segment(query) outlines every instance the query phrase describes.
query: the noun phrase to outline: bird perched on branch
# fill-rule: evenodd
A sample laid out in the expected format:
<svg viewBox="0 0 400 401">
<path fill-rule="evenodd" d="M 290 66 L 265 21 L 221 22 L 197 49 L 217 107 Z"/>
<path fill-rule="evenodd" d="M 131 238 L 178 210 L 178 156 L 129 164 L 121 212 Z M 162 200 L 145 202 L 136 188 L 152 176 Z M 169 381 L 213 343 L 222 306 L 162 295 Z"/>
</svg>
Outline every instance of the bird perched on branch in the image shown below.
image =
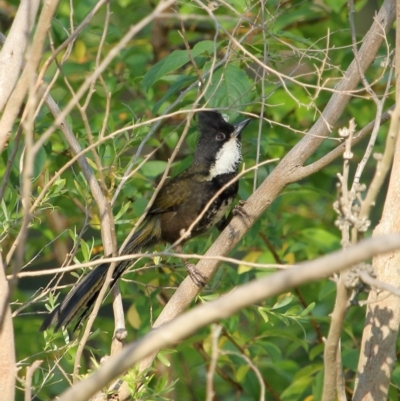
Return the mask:
<svg viewBox="0 0 400 401">
<path fill-rule="evenodd" d="M 213 111 L 203 111 L 198 113 L 198 124 L 200 135 L 194 154 L 194 158 L 190 167 L 175 177 L 165 182 L 157 195 L 140 228 L 133 234 L 120 254 L 125 255 L 137 253 L 142 249 L 163 242 L 174 244 L 189 230 L 190 238 L 203 233 L 214 225 L 222 226 L 226 218 L 226 211 L 237 194 L 239 184 L 235 180 L 241 160 L 241 133 L 250 120 L 248 119 L 233 125 L 224 120 L 220 113 Z M 67 296 L 46 318 L 41 327 L 42 331 L 55 323 L 55 331 L 68 325 L 74 318 L 79 316 L 75 329 L 87 315 L 96 300 L 105 281 L 110 264 L 102 263 L 88 274 L 71 290 Z M 126 260 L 117 263 L 114 269 L 110 286 L 111 287 L 131 264 L 132 260 Z M 193 281 L 199 286 L 204 285 L 201 273 L 196 270 L 193 265 L 186 264 Z"/>
</svg>

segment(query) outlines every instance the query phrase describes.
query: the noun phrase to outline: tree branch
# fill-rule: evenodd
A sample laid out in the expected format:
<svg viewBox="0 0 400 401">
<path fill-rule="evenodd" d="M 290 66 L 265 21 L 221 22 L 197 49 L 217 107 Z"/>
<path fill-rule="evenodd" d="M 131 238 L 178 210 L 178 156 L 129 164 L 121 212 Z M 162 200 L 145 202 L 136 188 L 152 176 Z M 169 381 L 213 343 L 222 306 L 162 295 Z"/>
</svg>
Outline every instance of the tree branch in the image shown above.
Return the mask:
<svg viewBox="0 0 400 401">
<path fill-rule="evenodd" d="M 360 74 L 354 59 L 346 71 L 344 78 L 340 82 L 322 114 L 306 136 L 287 154 L 261 185 L 246 202 L 245 210 L 250 219 L 241 219 L 236 216 L 208 250 L 205 256 L 210 257 L 228 254 L 240 240 L 248 230 L 286 186 L 307 176 L 303 173 L 302 166 L 321 144 L 323 137 L 327 137 L 330 132 L 330 126 L 334 125 L 350 99 L 349 91 L 355 88 L 360 79 Z M 385 0 L 376 19 L 369 30 L 359 51 L 361 69 L 365 70 L 374 60 L 377 52 L 383 40 L 382 26 L 387 33 L 394 20 L 394 12 L 395 4 L 394 0 Z M 199 292 L 199 288 L 194 285 L 190 280 L 185 280 L 179 287 L 161 313 L 153 327 L 159 327 L 184 311 Z M 201 260 L 196 267 L 206 277 L 211 277 L 220 265 L 218 261 Z M 156 355 L 153 355 L 147 359 L 142 361 L 140 367 L 141 371 L 148 368 Z"/>
<path fill-rule="evenodd" d="M 358 401 L 369 399 L 387 399 L 390 383 L 390 378 L 396 359 L 395 347 L 397 343 L 400 320 L 400 297 L 389 297 L 379 300 L 377 291 L 371 291 L 369 296 L 358 367 L 353 400 Z M 394 151 L 393 164 L 389 184 L 381 221 L 374 231 L 374 236 L 378 236 L 384 233 L 398 232 L 400 225 L 400 142 L 399 137 L 393 145 Z M 392 252 L 391 254 L 374 257 L 372 264 L 378 280 L 396 287 L 400 287 L 400 277 L 398 270 L 400 263 L 400 252 Z M 396 105 L 400 100 L 400 82 L 399 78 L 400 64 L 400 29 L 398 29 L 400 22 L 400 5 L 397 1 L 397 10 L 392 12 L 397 18 L 395 66 L 396 76 Z M 393 114 L 391 126 L 388 135 L 395 138 L 400 128 L 400 106 L 397 106 Z"/>
<path fill-rule="evenodd" d="M 22 68 L 25 52 L 27 48 L 31 31 L 33 27 L 40 2 L 40 0 L 22 0 L 19 6 L 12 25 L 0 54 L 0 111 L 3 109 L 17 81 Z"/>
<path fill-rule="evenodd" d="M 108 383 L 123 374 L 137 362 L 157 351 L 162 347 L 172 346 L 207 325 L 230 316 L 245 307 L 287 291 L 294 287 L 323 278 L 341 270 L 346 269 L 367 259 L 378 253 L 385 253 L 400 249 L 400 233 L 364 240 L 355 245 L 344 250 L 337 251 L 310 262 L 303 263 L 286 270 L 277 272 L 258 280 L 254 280 L 238 287 L 224 296 L 214 301 L 197 306 L 162 326 L 154 330 L 139 340 L 129 344 L 118 354 L 111 357 L 93 374 L 67 390 L 59 396 L 58 401 L 72 400 L 77 401 L 84 401 L 88 399 Z M 194 287 L 191 278 L 187 277 L 183 282 Z"/>
</svg>

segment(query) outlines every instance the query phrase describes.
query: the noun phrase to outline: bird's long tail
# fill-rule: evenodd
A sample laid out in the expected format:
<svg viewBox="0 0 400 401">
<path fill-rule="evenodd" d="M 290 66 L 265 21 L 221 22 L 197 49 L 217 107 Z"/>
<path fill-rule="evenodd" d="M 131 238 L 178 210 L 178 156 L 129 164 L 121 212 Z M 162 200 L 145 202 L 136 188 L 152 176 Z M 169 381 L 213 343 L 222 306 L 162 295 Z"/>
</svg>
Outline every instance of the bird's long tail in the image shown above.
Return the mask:
<svg viewBox="0 0 400 401">
<path fill-rule="evenodd" d="M 54 331 L 58 330 L 62 327 L 69 325 L 74 318 L 79 316 L 78 320 L 74 328 L 74 332 L 79 324 L 88 314 L 96 300 L 105 281 L 110 264 L 104 263 L 96 267 L 88 274 L 70 291 L 66 297 L 46 318 L 40 328 L 41 332 L 45 330 L 51 325 L 55 325 Z M 133 234 L 120 255 L 126 255 L 136 253 L 141 249 L 152 245 L 160 241 L 161 231 L 158 220 L 154 218 L 148 218 L 137 232 Z M 117 280 L 130 265 L 132 260 L 125 260 L 120 262 L 115 266 L 110 284 L 110 288 L 114 285 Z"/>
</svg>

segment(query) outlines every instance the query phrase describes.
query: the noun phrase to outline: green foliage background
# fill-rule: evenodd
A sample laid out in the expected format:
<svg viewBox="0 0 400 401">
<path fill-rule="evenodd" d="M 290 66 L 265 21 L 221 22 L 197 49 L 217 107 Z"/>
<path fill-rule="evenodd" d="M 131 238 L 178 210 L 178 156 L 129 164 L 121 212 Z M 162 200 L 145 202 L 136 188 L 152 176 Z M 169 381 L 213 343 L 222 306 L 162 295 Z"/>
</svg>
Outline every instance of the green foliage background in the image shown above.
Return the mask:
<svg viewBox="0 0 400 401">
<path fill-rule="evenodd" d="M 196 2 L 180 2 L 172 9 L 187 19 L 184 34 L 178 19 L 167 19 L 166 47 L 157 53 L 154 48 L 155 30 L 148 25 L 119 54 L 102 75 L 104 84 L 97 80 L 86 111 L 93 141 L 97 141 L 105 123 L 105 136 L 121 129 L 120 133 L 96 148 L 104 167 L 102 171 L 111 197 L 122 176 L 152 126 L 147 125 L 132 130 L 128 126 L 158 116 L 168 109 L 183 112 L 164 121 L 146 143 L 136 161 L 137 166 L 152 149 L 160 148 L 125 184 L 113 208 L 119 244 L 123 241 L 143 211 L 182 132 L 186 114 L 198 97 L 197 73 L 203 74 L 205 86 L 214 63 L 221 64 L 214 72 L 199 106 L 222 109 L 234 122 L 244 112 L 263 117 L 264 122 L 255 117 L 243 136 L 244 165 L 248 168 L 268 159 L 280 158 L 290 150 L 319 116 L 339 79 L 353 58 L 346 1 L 268 1 L 262 7 L 259 1 L 227 0 L 214 10 L 219 30 L 206 10 Z M 267 394 L 265 400 L 320 400 L 323 368 L 321 336 L 326 336 L 336 288 L 329 279 L 311 284 L 245 309 L 236 315 L 221 322 L 222 333 L 218 343 L 221 353 L 214 379 L 218 400 L 252 400 L 260 398 L 260 383 L 248 360 L 260 371 Z M 335 217 L 332 205 L 335 199 L 336 174 L 342 170 L 339 160 L 307 179 L 287 188 L 249 232 L 231 256 L 249 262 L 290 264 L 315 258 L 340 247 L 340 232 L 334 225 Z M 57 255 L 56 243 L 62 243 L 70 250 L 76 247 L 75 262 L 87 261 L 103 256 L 97 213 L 89 188 L 78 167 L 75 163 L 53 185 L 36 211 L 26 246 L 24 271 L 59 266 L 65 255 Z M 66 377 L 72 370 L 78 340 L 65 333 L 38 332 L 46 307 L 56 302 L 52 293 L 38 297 L 50 277 L 21 279 L 14 294 L 16 350 L 22 379 L 27 365 L 38 359 L 45 360 L 40 369 L 35 372 L 33 386 L 39 400 L 50 399 L 69 386 Z M 206 328 L 173 349 L 161 351 L 143 391 L 142 399 L 205 399 L 206 375 L 211 353 L 211 328 Z M 121 282 L 130 341 L 146 334 L 168 298 L 187 274 L 180 261 L 173 258 L 150 258 L 138 261 Z M 60 65 L 60 72 L 50 93 L 62 109 L 96 66 L 96 59 L 107 12 L 103 7 L 78 37 L 67 60 Z M 7 162 L 16 146 L 17 154 L 0 209 L 1 245 L 6 254 L 21 226 L 19 156 L 23 147 L 22 141 L 12 140 L 0 163 L 0 171 L 4 174 Z M 131 26 L 154 10 L 153 1 L 119 0 L 110 3 L 111 12 L 102 58 L 111 50 Z M 71 159 L 71 153 L 59 130 L 44 145 L 36 161 L 34 177 L 34 196 L 38 196 L 46 182 Z M 196 302 L 207 302 L 241 284 L 274 271 L 224 263 Z M 96 321 L 82 364 L 81 372 L 90 372 L 108 351 L 114 329 L 109 296 Z M 349 394 L 352 388 L 364 315 L 362 307 L 352 307 L 349 312 L 342 338 L 343 360 Z M 337 129 L 354 117 L 358 128 L 374 119 L 374 105 L 360 87 L 331 136 L 338 138 Z M 70 31 L 70 2 L 61 1 L 52 26 L 51 35 L 55 49 L 66 40 Z M 246 199 L 275 166 L 273 162 L 245 175 L 240 182 L 240 199 Z M 194 121 L 184 147 L 171 167 L 173 176 L 189 165 L 197 137 Z M 82 117 L 76 107 L 67 119 L 82 148 L 91 144 Z M 387 54 L 383 48 L 380 57 L 368 72 L 369 81 L 377 79 L 375 90 L 383 93 L 389 73 L 380 64 Z M 184 248 L 189 252 L 203 254 L 218 234 L 216 230 L 189 242 Z M 74 26 L 78 25 L 97 2 L 91 1 L 72 1 Z M 54 119 L 45 106 L 36 118 L 35 134 L 38 139 Z M 360 13 L 357 22 L 361 38 L 373 17 L 365 11 L 366 1 L 358 1 L 355 6 Z M 296 81 L 285 81 L 286 89 L 274 73 L 264 72 L 254 57 L 276 71 L 293 77 Z M 312 159 L 317 160 L 338 144 L 338 140 L 327 139 Z M 365 141 L 357 146 L 352 164 L 354 170 L 365 148 Z M 398 399 L 399 372 L 395 371 L 391 399 Z M 53 63 L 44 75 L 49 83 L 59 68 Z M 71 285 L 83 271 L 63 278 L 62 283 Z M 364 178 L 367 184 L 375 166 L 371 161 Z M 374 211 L 374 222 L 380 217 L 382 198 Z M 384 141 L 385 126 L 378 138 L 377 152 Z M 298 84 L 323 85 L 322 91 Z M 233 41 L 232 36 L 252 57 L 244 54 Z M 92 153 L 87 152 L 92 168 L 97 169 Z M 110 97 L 109 117 L 105 122 L 108 93 Z M 190 59 L 182 35 L 191 49 Z M 48 45 L 44 60 L 53 52 Z M 53 218 L 62 223 L 55 229 Z M 17 399 L 23 399 L 22 385 Z M 134 373 L 130 377 L 134 389 Z"/>
</svg>

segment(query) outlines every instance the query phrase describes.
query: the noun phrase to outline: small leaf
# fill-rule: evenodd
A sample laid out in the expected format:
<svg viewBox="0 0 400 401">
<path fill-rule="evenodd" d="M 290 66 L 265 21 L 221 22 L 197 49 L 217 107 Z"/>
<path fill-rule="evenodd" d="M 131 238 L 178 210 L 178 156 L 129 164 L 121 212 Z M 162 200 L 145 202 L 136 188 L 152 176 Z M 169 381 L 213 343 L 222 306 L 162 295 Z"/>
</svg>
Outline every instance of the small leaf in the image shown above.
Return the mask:
<svg viewBox="0 0 400 401">
<path fill-rule="evenodd" d="M 331 7 L 332 11 L 336 12 L 334 13 L 339 13 L 342 9 L 347 3 L 347 0 L 325 0 L 324 2 L 329 6 Z"/>
<path fill-rule="evenodd" d="M 147 72 L 143 78 L 143 86 L 145 91 L 147 92 L 153 84 L 161 78 L 170 73 L 181 67 L 190 61 L 189 54 L 187 50 L 175 50 L 170 54 L 156 64 Z M 191 51 L 191 56 L 195 57 L 205 52 L 209 52 L 213 51 L 214 46 L 214 42 L 210 41 L 198 42 Z"/>
<path fill-rule="evenodd" d="M 191 84 L 196 80 L 196 78 L 192 76 L 179 76 L 179 77 L 169 88 L 165 95 L 154 105 L 153 110 L 152 109 L 153 114 L 157 113 L 160 107 L 174 94 L 179 91 L 183 88 L 190 85 Z"/>
<path fill-rule="evenodd" d="M 312 385 L 313 379 L 312 377 L 303 377 L 299 379 L 294 381 L 282 392 L 281 396 L 282 400 L 289 400 L 294 399 L 293 395 L 300 395 Z"/>
<path fill-rule="evenodd" d="M 309 314 L 314 308 L 315 306 L 315 302 L 313 302 L 309 304 L 300 314 L 300 316 L 304 316 Z"/>
<path fill-rule="evenodd" d="M 177 352 L 174 350 L 161 350 L 157 355 L 157 357 L 165 366 L 170 367 L 171 364 L 170 363 L 169 359 L 167 359 L 167 356 L 171 354 Z"/>
<path fill-rule="evenodd" d="M 258 259 L 262 254 L 262 252 L 260 251 L 254 251 L 250 252 L 242 259 L 243 261 L 253 263 L 257 261 Z M 250 266 L 248 266 L 246 265 L 242 264 L 238 266 L 238 274 L 241 274 L 249 271 L 254 269 Z"/>
<path fill-rule="evenodd" d="M 167 163 L 168 162 L 157 160 L 151 160 L 153 161 L 149 161 L 143 165 L 142 170 L 143 174 L 147 177 L 154 178 L 158 176 L 163 173 L 164 173 Z"/>
<path fill-rule="evenodd" d="M 127 203 L 123 204 L 123 205 L 119 211 L 114 218 L 115 223 L 116 222 L 120 220 L 123 215 L 124 215 L 131 205 L 131 203 L 129 200 Z"/>
<path fill-rule="evenodd" d="M 270 357 L 273 362 L 277 362 L 281 360 L 282 358 L 282 353 L 280 348 L 276 345 L 271 342 L 267 342 L 263 341 L 262 344 L 262 346 L 266 351 Z"/>
<path fill-rule="evenodd" d="M 66 183 L 66 179 L 64 179 L 58 178 L 55 182 L 53 186 L 52 187 L 53 194 L 56 194 L 61 193 L 61 192 L 64 187 Z"/>
<path fill-rule="evenodd" d="M 250 369 L 248 365 L 241 365 L 237 371 L 235 375 L 236 380 L 240 383 L 243 382 L 243 381 L 249 370 Z"/>
<path fill-rule="evenodd" d="M 252 101 L 253 95 L 251 92 L 252 86 L 252 82 L 245 72 L 237 66 L 233 64 L 228 64 L 226 67 L 220 68 L 214 72 L 211 79 L 211 83 L 206 90 L 205 97 L 208 102 L 208 106 L 212 108 L 228 108 L 233 106 L 236 108 L 243 108 Z M 236 118 L 239 113 L 230 113 L 230 118 Z"/>
<path fill-rule="evenodd" d="M 199 42 L 194 45 L 192 55 L 195 56 L 205 53 L 209 54 L 213 54 L 214 53 L 214 49 L 217 50 L 219 46 L 219 44 L 214 42 L 214 41 L 209 40 L 206 40 Z"/>
<path fill-rule="evenodd" d="M 132 304 L 129 308 L 127 314 L 127 319 L 129 323 L 133 328 L 137 330 L 140 328 L 141 324 L 141 319 L 139 314 L 135 306 L 135 304 Z"/>
<path fill-rule="evenodd" d="M 39 151 L 36 154 L 34 162 L 34 179 L 36 179 L 42 172 L 46 163 L 47 159 L 47 154 L 44 147 L 40 147 Z"/>
<path fill-rule="evenodd" d="M 290 296 L 285 296 L 285 297 L 279 300 L 275 303 L 271 309 L 273 310 L 281 308 L 289 304 L 293 301 L 293 296 L 289 295 Z"/>
<path fill-rule="evenodd" d="M 86 54 L 87 51 L 86 46 L 84 41 L 79 39 L 77 40 L 76 40 L 74 48 L 74 54 L 78 61 L 84 61 Z"/>
<path fill-rule="evenodd" d="M 80 243 L 83 256 L 85 262 L 88 262 L 90 259 L 90 250 L 89 246 L 85 240 L 81 239 L 81 243 Z"/>
<path fill-rule="evenodd" d="M 173 52 L 169 55 L 150 68 L 144 76 L 142 81 L 144 89 L 147 92 L 154 83 L 159 79 L 170 72 L 183 65 L 188 61 L 188 57 L 185 51 L 180 50 Z"/>
<path fill-rule="evenodd" d="M 324 350 L 324 344 L 318 344 L 310 350 L 309 355 L 310 360 L 312 361 L 318 356 L 322 354 Z"/>
<path fill-rule="evenodd" d="M 259 314 L 260 314 L 264 321 L 268 323 L 269 322 L 269 318 L 267 313 L 264 309 L 264 308 L 259 307 L 258 310 Z"/>
</svg>

